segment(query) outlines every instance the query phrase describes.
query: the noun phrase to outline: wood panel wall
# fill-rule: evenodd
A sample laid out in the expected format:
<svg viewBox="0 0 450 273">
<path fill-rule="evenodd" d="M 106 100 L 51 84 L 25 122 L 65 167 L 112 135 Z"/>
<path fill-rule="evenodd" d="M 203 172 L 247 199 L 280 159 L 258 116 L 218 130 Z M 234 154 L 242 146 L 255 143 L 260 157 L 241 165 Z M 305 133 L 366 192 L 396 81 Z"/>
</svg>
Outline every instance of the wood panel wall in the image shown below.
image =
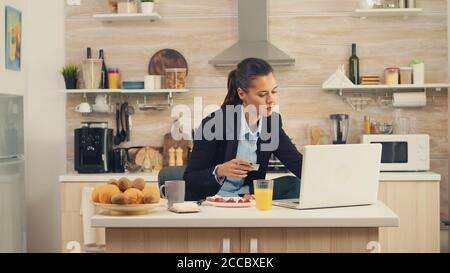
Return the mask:
<svg viewBox="0 0 450 273">
<path fill-rule="evenodd" d="M 426 63 L 426 81 L 430 83 L 448 82 L 448 71 L 447 56 L 447 27 L 446 0 L 417 0 L 417 6 L 425 9 L 421 15 L 405 20 L 401 17 L 360 19 L 352 17 L 350 12 L 358 6 L 357 0 L 328 1 L 324 0 L 271 0 L 270 5 L 269 29 L 272 42 L 296 59 L 295 67 L 275 67 L 276 78 L 280 86 L 279 102 L 285 130 L 293 139 L 299 149 L 309 143 L 306 126 L 321 126 L 324 144 L 329 142 L 329 113 L 348 113 L 351 118 L 349 143 L 358 143 L 362 130 L 363 116 L 368 115 L 374 119 L 392 121 L 396 115 L 407 116 L 414 121 L 416 133 L 426 133 L 431 135 L 431 162 L 432 170 L 442 174 L 441 193 L 441 218 L 448 219 L 449 211 L 447 108 L 447 91 L 429 91 L 427 107 L 417 109 L 395 109 L 380 102 L 385 93 L 362 94 L 375 100 L 361 112 L 355 111 L 340 97 L 333 93 L 321 90 L 320 86 L 336 69 L 339 64 L 346 64 L 351 52 L 350 43 L 357 43 L 361 66 L 361 74 L 374 74 L 382 76 L 383 69 L 388 66 L 406 66 L 412 58 L 423 58 Z M 80 7 L 66 7 L 66 61 L 80 64 L 87 47 L 105 49 L 107 65 L 121 68 L 124 80 L 142 80 L 147 73 L 148 62 L 153 54 L 162 48 L 172 48 L 182 52 L 189 64 L 188 86 L 192 92 L 175 96 L 175 104 L 186 104 L 192 108 L 194 97 L 201 97 L 204 106 L 211 104 L 220 105 L 226 93 L 226 78 L 230 68 L 217 68 L 207 64 L 209 60 L 236 41 L 237 37 L 237 0 L 156 0 L 156 10 L 164 17 L 160 22 L 138 22 L 104 23 L 93 20 L 90 16 L 95 13 L 109 13 L 108 0 L 84 1 Z M 130 145 L 145 145 L 162 146 L 163 135 L 170 130 L 173 119 L 170 111 L 152 112 L 137 111 L 133 120 L 133 133 Z M 105 115 L 83 116 L 74 112 L 74 107 L 83 100 L 81 95 L 67 95 L 68 172 L 73 171 L 73 129 L 78 127 L 82 120 L 106 120 L 114 124 L 114 117 Z M 135 105 L 140 96 L 131 96 L 126 98 Z M 150 99 L 160 102 L 165 98 L 153 95 Z M 95 98 L 89 95 L 88 100 L 92 103 Z M 113 96 L 113 103 L 120 98 Z"/>
</svg>

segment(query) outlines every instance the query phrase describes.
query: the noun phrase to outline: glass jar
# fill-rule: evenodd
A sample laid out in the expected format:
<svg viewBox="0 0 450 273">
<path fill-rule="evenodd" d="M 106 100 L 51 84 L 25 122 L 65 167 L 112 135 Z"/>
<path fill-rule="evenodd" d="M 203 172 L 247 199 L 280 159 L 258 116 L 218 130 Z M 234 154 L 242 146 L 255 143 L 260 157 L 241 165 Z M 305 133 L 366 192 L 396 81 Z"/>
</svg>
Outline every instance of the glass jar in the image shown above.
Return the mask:
<svg viewBox="0 0 450 273">
<path fill-rule="evenodd" d="M 187 70 L 186 68 L 169 68 L 164 70 L 165 72 L 165 87 L 168 89 L 181 89 L 185 88 L 186 84 L 186 80 Z"/>
<path fill-rule="evenodd" d="M 395 67 L 390 67 L 385 69 L 385 81 L 386 85 L 398 85 L 399 81 L 399 68 Z"/>
<path fill-rule="evenodd" d="M 384 8 L 399 8 L 399 0 L 384 0 L 384 5 L 383 3 Z"/>
<path fill-rule="evenodd" d="M 401 67 L 400 70 L 400 84 L 412 84 L 412 74 L 413 68 L 411 67 Z"/>
<path fill-rule="evenodd" d="M 117 3 L 117 10 L 119 14 L 123 14 L 138 13 L 139 1 L 140 0 L 118 0 Z"/>
</svg>

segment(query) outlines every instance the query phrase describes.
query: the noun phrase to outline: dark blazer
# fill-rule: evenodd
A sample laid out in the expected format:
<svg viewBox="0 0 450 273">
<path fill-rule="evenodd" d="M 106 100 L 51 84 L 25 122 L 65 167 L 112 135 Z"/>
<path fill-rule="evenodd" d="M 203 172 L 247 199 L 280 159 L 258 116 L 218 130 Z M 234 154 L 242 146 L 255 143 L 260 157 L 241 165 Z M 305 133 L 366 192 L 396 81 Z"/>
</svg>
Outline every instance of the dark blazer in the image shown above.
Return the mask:
<svg viewBox="0 0 450 273">
<path fill-rule="evenodd" d="M 240 121 L 241 115 L 239 111 L 231 116 L 227 116 L 223 107 L 204 119 L 201 126 L 194 131 L 194 143 L 193 150 L 184 174 L 184 179 L 186 183 L 186 201 L 194 201 L 204 199 L 208 196 L 216 195 L 222 186 L 217 182 L 213 174 L 214 168 L 219 164 L 235 159 L 239 142 L 238 137 L 240 129 Z M 253 185 L 252 181 L 256 179 L 264 179 L 266 174 L 269 160 L 272 153 L 294 174 L 300 178 L 301 174 L 302 156 L 298 151 L 284 131 L 282 127 L 281 115 L 274 112 L 271 116 L 261 118 L 262 128 L 260 137 L 257 143 L 257 163 L 261 165 L 258 171 L 249 172 L 244 182 L 245 185 L 249 185 L 250 191 L 253 194 Z M 262 151 L 261 144 L 266 145 L 264 147 L 271 142 L 270 131 L 271 123 L 278 125 L 278 131 L 273 132 L 279 137 L 279 145 L 268 150 Z M 212 128 L 216 136 L 221 136 L 209 140 L 204 136 L 200 136 L 204 127 L 208 129 L 213 122 L 226 125 L 223 130 L 214 126 Z"/>
</svg>

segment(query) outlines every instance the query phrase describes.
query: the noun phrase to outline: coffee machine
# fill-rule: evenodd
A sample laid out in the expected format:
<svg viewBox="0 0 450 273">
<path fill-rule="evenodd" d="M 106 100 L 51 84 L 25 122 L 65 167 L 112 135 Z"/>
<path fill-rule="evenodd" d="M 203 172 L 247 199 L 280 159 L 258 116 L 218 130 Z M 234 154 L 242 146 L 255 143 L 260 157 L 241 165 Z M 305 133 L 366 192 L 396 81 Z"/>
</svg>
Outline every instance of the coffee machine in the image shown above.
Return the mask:
<svg viewBox="0 0 450 273">
<path fill-rule="evenodd" d="M 111 171 L 111 164 L 113 156 L 113 151 L 112 147 L 113 143 L 113 129 L 108 129 L 108 122 L 81 122 L 81 128 L 75 129 L 74 133 L 74 137 L 75 149 L 74 147 L 75 170 L 79 173 L 105 173 Z"/>
</svg>

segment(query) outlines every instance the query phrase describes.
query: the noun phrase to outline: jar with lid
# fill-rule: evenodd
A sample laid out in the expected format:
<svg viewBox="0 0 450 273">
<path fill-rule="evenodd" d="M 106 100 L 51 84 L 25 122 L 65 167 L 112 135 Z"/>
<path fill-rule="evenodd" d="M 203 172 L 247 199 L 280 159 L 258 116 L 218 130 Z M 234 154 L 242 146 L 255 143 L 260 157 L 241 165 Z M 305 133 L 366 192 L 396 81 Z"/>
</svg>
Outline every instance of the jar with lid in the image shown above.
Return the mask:
<svg viewBox="0 0 450 273">
<path fill-rule="evenodd" d="M 398 85 L 399 81 L 399 68 L 397 67 L 390 67 L 385 69 L 385 81 L 386 85 Z"/>
<path fill-rule="evenodd" d="M 117 0 L 117 10 L 119 14 L 123 14 L 138 13 L 139 1 L 140 0 Z"/>
<path fill-rule="evenodd" d="M 186 84 L 186 80 L 187 70 L 186 68 L 169 68 L 165 69 L 165 84 L 167 89 L 181 89 L 185 88 Z"/>
<path fill-rule="evenodd" d="M 411 67 L 401 67 L 400 70 L 400 84 L 412 84 L 412 74 L 413 68 Z"/>
</svg>

